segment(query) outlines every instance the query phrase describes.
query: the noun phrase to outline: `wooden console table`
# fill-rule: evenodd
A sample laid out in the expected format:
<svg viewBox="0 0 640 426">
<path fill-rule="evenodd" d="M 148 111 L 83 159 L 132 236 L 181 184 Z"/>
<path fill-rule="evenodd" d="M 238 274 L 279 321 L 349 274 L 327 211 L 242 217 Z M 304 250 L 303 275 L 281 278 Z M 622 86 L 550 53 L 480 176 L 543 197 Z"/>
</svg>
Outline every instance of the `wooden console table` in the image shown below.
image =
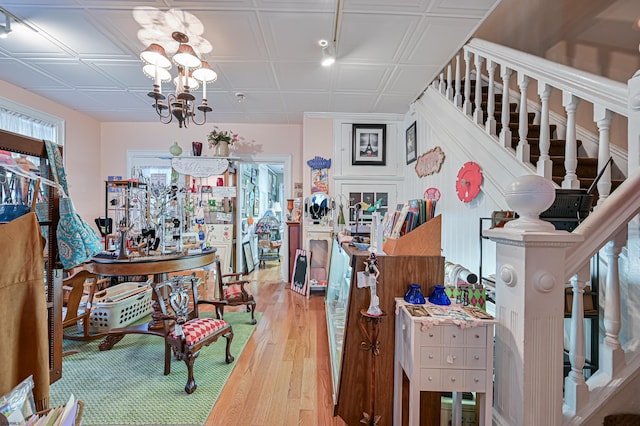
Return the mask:
<svg viewBox="0 0 640 426">
<path fill-rule="evenodd" d="M 216 255 L 215 250 L 204 253 L 184 256 L 174 255 L 141 257 L 123 260 L 96 258 L 86 265 L 86 269 L 95 274 L 106 276 L 154 275 L 153 283 L 157 283 L 165 280 L 168 273 L 203 267 L 213 263 Z M 150 324 L 141 324 L 127 327 L 113 329 L 109 331 L 106 337 L 99 345 L 99 350 L 109 350 L 127 334 L 146 334 L 164 337 L 163 328 L 156 329 Z"/>
<path fill-rule="evenodd" d="M 434 307 L 441 315 L 422 316 L 412 314 L 409 309 L 414 306 L 419 308 L 424 305 L 409 305 L 399 297 L 396 301 L 395 363 L 394 368 L 394 424 L 401 425 L 403 414 L 402 409 L 403 371 L 409 380 L 409 402 L 408 425 L 420 424 L 420 391 L 454 391 L 454 401 L 461 401 L 455 393 L 466 392 L 477 392 L 480 410 L 479 425 L 491 426 L 492 422 L 493 364 L 493 331 L 495 320 L 484 320 L 460 314 L 460 307 L 455 305 L 450 307 L 425 304 L 426 308 Z M 461 421 L 461 405 L 453 403 L 453 426 L 459 426 Z"/>
</svg>

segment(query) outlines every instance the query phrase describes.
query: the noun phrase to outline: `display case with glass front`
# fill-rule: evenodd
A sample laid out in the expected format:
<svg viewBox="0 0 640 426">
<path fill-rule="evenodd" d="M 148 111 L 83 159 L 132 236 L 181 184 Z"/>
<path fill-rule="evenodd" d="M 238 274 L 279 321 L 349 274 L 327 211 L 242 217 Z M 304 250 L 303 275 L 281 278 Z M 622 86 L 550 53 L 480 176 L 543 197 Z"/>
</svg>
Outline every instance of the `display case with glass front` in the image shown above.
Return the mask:
<svg viewBox="0 0 640 426">
<path fill-rule="evenodd" d="M 336 399 L 339 375 L 342 357 L 343 341 L 349 295 L 349 290 L 352 270 L 349 257 L 336 240 L 333 240 L 332 252 L 329 277 L 326 294 L 325 304 L 329 345 L 331 365 L 334 404 L 336 403 Z"/>
</svg>

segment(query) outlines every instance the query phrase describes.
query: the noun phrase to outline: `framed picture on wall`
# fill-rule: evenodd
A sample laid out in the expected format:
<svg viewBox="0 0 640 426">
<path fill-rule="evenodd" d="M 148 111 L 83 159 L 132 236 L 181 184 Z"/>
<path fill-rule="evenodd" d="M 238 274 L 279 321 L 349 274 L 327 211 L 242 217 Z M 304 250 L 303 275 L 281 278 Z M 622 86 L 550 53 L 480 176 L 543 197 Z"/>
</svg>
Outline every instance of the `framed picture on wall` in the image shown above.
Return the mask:
<svg viewBox="0 0 640 426">
<path fill-rule="evenodd" d="M 415 121 L 406 129 L 406 165 L 416 161 L 417 157 L 417 142 L 416 123 Z"/>
<path fill-rule="evenodd" d="M 382 166 L 386 165 L 386 124 L 353 124 L 352 129 L 352 165 L 367 165 Z"/>
</svg>

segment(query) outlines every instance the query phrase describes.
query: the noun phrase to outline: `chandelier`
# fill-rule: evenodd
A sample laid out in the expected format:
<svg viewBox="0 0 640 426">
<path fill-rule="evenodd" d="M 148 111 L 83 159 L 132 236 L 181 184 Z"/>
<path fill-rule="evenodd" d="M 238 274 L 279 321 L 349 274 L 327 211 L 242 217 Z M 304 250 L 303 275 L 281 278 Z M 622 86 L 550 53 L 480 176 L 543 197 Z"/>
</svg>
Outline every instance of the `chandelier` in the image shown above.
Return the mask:
<svg viewBox="0 0 640 426">
<path fill-rule="evenodd" d="M 170 60 L 165 50 L 159 43 L 152 43 L 139 55 L 144 63 L 143 72 L 146 76 L 154 80 L 153 91 L 147 95 L 155 100 L 153 106 L 162 123 L 167 124 L 175 118 L 178 122 L 180 128 L 188 127 L 190 123 L 201 125 L 206 124 L 206 114 L 213 109 L 207 105 L 206 90 L 207 83 L 217 81 L 217 75 L 207 62 L 200 59 L 193 47 L 188 44 L 189 40 L 188 36 L 182 32 L 174 31 L 171 36 L 180 46 Z M 169 71 L 172 67 L 172 62 L 176 64 L 177 76 L 173 78 L 176 93 L 169 93 L 166 97 L 162 92 L 162 82 L 171 82 L 172 76 Z M 198 89 L 202 83 L 202 103 L 196 107 L 196 99 L 192 92 Z M 196 108 L 204 114 L 200 122 L 196 120 Z"/>
</svg>

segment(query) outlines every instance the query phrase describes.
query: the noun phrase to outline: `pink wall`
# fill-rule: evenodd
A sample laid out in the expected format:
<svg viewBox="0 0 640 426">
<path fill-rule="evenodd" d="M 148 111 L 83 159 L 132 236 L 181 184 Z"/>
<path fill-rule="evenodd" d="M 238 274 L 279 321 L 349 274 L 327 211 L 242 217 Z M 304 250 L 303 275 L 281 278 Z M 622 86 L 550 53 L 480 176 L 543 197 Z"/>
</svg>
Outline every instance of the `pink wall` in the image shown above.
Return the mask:
<svg viewBox="0 0 640 426">
<path fill-rule="evenodd" d="M 65 143 L 64 147 L 65 167 L 68 177 L 69 191 L 78 212 L 93 225 L 93 218 L 101 216 L 103 201 L 102 191 L 97 191 L 96 188 L 102 188 L 102 180 L 100 172 L 100 123 L 94 119 L 6 82 L 0 80 L 0 92 L 1 96 L 12 101 L 58 117 L 65 121 Z"/>
<path fill-rule="evenodd" d="M 105 180 L 108 175 L 120 175 L 124 177 L 128 175 L 126 159 L 128 150 L 165 150 L 169 156 L 168 149 L 176 140 L 183 149 L 183 155 L 190 154 L 192 141 L 203 141 L 203 155 L 213 155 L 213 150 L 208 150 L 207 135 L 213 128 L 214 124 L 209 124 L 180 129 L 176 124 L 162 124 L 158 122 L 151 123 L 103 123 L 101 134 L 102 145 L 101 158 L 101 175 Z M 292 173 L 293 181 L 298 181 L 301 177 L 300 159 L 302 148 L 302 125 L 252 124 L 226 123 L 217 125 L 223 130 L 230 130 L 246 139 L 239 144 L 238 152 L 245 154 L 251 153 L 257 157 L 261 154 L 291 154 L 293 169 Z"/>
<path fill-rule="evenodd" d="M 335 160 L 333 154 L 334 139 L 333 126 L 334 119 L 330 118 L 313 118 L 305 117 L 303 120 L 303 134 L 304 144 L 302 152 L 302 157 L 300 161 L 302 169 L 303 185 L 303 197 L 310 196 L 311 180 L 310 168 L 306 162 L 316 156 L 332 160 L 332 166 L 329 170 L 328 174 L 330 195 L 334 191 L 333 176 L 333 172 L 335 165 Z"/>
</svg>

